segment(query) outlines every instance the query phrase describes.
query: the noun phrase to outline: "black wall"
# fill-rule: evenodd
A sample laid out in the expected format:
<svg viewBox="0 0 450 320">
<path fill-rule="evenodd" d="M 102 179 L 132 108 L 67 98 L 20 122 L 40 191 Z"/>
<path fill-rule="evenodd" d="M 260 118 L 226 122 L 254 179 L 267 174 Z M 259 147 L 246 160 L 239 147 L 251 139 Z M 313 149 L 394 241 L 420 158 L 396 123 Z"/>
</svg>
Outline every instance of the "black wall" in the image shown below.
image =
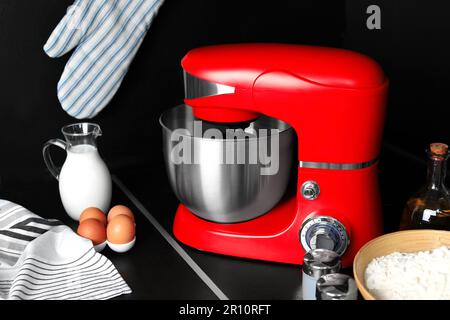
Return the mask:
<svg viewBox="0 0 450 320">
<path fill-rule="evenodd" d="M 448 101 L 450 90 L 450 41 L 448 40 L 450 32 L 450 2 L 443 0 L 426 1 L 422 0 L 378 0 L 374 1 L 362 0 L 347 0 L 346 16 L 347 22 L 346 32 L 344 38 L 344 46 L 370 55 L 375 58 L 381 63 L 391 82 L 389 103 L 385 133 L 385 143 L 392 144 L 416 156 L 425 158 L 424 150 L 430 142 L 439 141 L 450 143 L 450 105 Z M 381 6 L 382 26 L 381 30 L 369 30 L 365 27 L 366 9 L 371 3 Z"/>
<path fill-rule="evenodd" d="M 345 47 L 369 54 L 380 62 L 391 80 L 391 90 L 385 135 L 386 142 L 421 157 L 426 144 L 435 140 L 450 142 L 450 117 L 448 99 L 450 92 L 450 47 L 448 43 L 450 3 L 446 1 L 402 0 L 367 1 L 363 0 L 331 1 L 302 1 L 298 0 L 258 1 L 229 0 L 225 1 L 197 0 L 166 0 L 153 24 L 122 85 L 110 105 L 93 120 L 101 125 L 104 133 L 99 145 L 102 153 L 112 170 L 134 164 L 161 163 L 160 132 L 158 117 L 163 110 L 182 102 L 183 94 L 180 60 L 189 49 L 208 44 L 240 42 L 283 42 Z M 60 128 L 64 125 L 76 121 L 65 114 L 59 105 L 56 94 L 56 85 L 70 54 L 58 59 L 49 59 L 41 49 L 51 32 L 65 13 L 72 0 L 0 0 L 0 176 L 16 180 L 27 180 L 46 171 L 41 156 L 42 145 L 49 138 L 60 137 Z M 382 11 L 382 30 L 367 30 L 365 22 L 367 15 L 365 11 L 369 4 L 379 4 Z"/>
<path fill-rule="evenodd" d="M 223 1 L 199 0 L 167 0 L 162 7 L 117 94 L 109 106 L 93 120 L 101 125 L 104 134 L 99 143 L 100 150 L 112 170 L 123 166 L 153 162 L 161 162 L 160 131 L 158 117 L 163 110 L 182 103 L 183 87 L 180 60 L 187 51 L 195 47 L 211 44 L 254 41 L 304 43 L 331 46 L 340 46 L 345 28 L 345 1 L 279 1 L 275 2 L 231 0 Z M 41 48 L 73 0 L 0 0 L 0 149 L 2 153 L 0 160 L 0 175 L 16 181 L 31 179 L 46 170 L 41 155 L 42 144 L 48 139 L 61 136 L 60 128 L 64 125 L 75 121 L 60 108 L 56 93 L 57 82 L 71 53 L 59 59 L 49 59 Z"/>
</svg>

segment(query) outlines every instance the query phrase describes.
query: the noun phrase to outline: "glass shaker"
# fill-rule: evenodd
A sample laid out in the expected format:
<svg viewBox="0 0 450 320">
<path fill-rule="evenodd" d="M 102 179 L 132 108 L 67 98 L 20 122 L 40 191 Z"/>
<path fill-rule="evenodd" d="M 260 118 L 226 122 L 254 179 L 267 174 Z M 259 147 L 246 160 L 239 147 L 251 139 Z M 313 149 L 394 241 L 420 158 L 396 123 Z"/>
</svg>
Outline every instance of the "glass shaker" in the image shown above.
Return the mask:
<svg viewBox="0 0 450 320">
<path fill-rule="evenodd" d="M 324 249 L 314 249 L 305 254 L 302 269 L 302 286 L 303 300 L 316 300 L 316 283 L 319 278 L 324 275 L 339 272 L 341 267 L 340 256 L 335 252 L 330 250 Z"/>
<path fill-rule="evenodd" d="M 317 280 L 316 289 L 316 300 L 357 300 L 357 293 L 358 293 L 356 284 L 353 278 L 347 275 L 338 273 L 329 274 L 322 276 Z"/>
</svg>

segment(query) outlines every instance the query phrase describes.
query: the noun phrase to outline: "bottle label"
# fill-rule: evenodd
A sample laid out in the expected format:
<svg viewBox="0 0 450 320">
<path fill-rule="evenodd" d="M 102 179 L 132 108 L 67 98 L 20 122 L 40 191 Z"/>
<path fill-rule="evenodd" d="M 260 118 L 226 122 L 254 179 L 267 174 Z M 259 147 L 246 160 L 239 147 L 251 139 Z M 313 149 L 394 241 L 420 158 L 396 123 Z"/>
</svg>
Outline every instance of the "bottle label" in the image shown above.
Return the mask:
<svg viewBox="0 0 450 320">
<path fill-rule="evenodd" d="M 439 210 L 436 210 L 426 209 L 423 211 L 422 220 L 428 222 L 429 222 L 431 217 L 432 216 L 436 216 L 439 212 Z"/>
</svg>

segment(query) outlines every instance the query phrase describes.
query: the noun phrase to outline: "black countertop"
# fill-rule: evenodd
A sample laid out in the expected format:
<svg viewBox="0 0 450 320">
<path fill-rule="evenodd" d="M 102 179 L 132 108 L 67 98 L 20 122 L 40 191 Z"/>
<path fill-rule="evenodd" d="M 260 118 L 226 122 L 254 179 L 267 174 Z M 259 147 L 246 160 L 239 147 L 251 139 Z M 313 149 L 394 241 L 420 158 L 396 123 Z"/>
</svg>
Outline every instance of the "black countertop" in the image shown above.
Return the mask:
<svg viewBox="0 0 450 320">
<path fill-rule="evenodd" d="M 161 168 L 161 159 L 146 166 L 124 168 L 113 172 L 114 187 L 112 205 L 119 204 L 130 206 L 135 213 L 137 228 L 137 239 L 135 247 L 129 252 L 121 254 L 115 253 L 107 248 L 101 253 L 110 259 L 133 290 L 132 294 L 119 297 L 116 299 L 216 299 L 220 298 L 239 299 L 301 299 L 301 271 L 299 266 L 281 264 L 228 257 L 199 251 L 183 245 L 172 239 L 172 222 L 178 202 L 170 189 L 165 173 Z M 403 205 L 408 197 L 424 182 L 425 170 L 424 163 L 388 145 L 384 145 L 380 166 L 380 178 L 384 212 L 385 232 L 396 231 Z M 75 229 L 77 225 L 65 213 L 59 198 L 57 182 L 45 170 L 32 179 L 3 179 L 0 188 L 0 197 L 20 204 L 37 214 L 47 218 L 59 219 Z"/>
</svg>

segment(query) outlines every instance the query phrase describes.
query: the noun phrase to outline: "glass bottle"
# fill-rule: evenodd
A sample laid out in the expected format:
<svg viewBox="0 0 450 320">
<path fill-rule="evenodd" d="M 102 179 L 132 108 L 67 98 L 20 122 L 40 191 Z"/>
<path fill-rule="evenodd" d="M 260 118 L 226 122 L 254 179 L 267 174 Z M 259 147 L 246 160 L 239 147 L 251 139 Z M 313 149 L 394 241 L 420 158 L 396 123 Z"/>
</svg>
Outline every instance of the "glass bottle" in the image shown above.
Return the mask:
<svg viewBox="0 0 450 320">
<path fill-rule="evenodd" d="M 442 143 L 432 143 L 428 151 L 428 171 L 426 184 L 415 194 L 409 199 L 403 213 L 400 229 L 433 229 L 450 230 L 450 191 L 445 187 L 446 167 L 446 161 L 449 155 L 447 145 Z"/>
</svg>

